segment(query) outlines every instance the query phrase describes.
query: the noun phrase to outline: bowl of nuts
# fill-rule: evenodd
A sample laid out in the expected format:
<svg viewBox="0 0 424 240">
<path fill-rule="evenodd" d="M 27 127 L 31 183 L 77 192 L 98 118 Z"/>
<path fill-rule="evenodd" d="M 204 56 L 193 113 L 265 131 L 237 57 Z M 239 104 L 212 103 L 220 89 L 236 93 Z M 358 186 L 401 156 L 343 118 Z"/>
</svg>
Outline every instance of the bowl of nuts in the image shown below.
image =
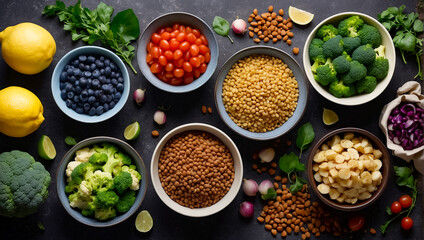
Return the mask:
<svg viewBox="0 0 424 240">
<path fill-rule="evenodd" d="M 362 129 L 350 127 L 336 130 L 329 133 L 320 139 L 314 146 L 308 158 L 308 176 L 311 187 L 320 200 L 329 206 L 342 211 L 355 211 L 367 207 L 376 201 L 382 194 L 387 184 L 389 175 L 390 163 L 390 156 L 388 151 L 384 144 L 374 134 Z"/>
<path fill-rule="evenodd" d="M 183 215 L 193 217 L 199 217 L 208 216 L 220 211 L 232 202 L 238 193 L 241 186 L 243 174 L 243 166 L 241 156 L 234 142 L 222 131 L 210 125 L 199 123 L 190 123 L 178 127 L 167 133 L 160 141 L 157 145 L 152 156 L 151 167 L 150 169 L 153 187 L 161 200 L 170 208 Z"/>
<path fill-rule="evenodd" d="M 298 122 L 303 115 L 306 106 L 308 95 L 308 86 L 305 74 L 299 64 L 287 53 L 277 48 L 265 46 L 256 46 L 243 49 L 233 55 L 225 62 L 218 75 L 215 87 L 215 102 L 220 116 L 227 126 L 237 133 L 245 137 L 255 140 L 267 140 L 277 138 L 291 130 Z"/>
</svg>

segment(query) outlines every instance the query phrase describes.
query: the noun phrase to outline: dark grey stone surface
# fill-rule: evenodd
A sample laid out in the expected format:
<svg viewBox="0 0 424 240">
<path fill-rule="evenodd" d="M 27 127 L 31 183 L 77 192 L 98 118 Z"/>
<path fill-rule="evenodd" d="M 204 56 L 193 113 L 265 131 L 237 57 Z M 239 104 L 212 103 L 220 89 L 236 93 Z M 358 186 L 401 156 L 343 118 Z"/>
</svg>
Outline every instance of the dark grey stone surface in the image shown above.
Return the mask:
<svg viewBox="0 0 424 240">
<path fill-rule="evenodd" d="M 131 93 L 138 87 L 147 89 L 146 102 L 139 108 L 130 97 L 122 111 L 114 117 L 104 122 L 96 124 L 85 124 L 74 121 L 62 113 L 54 102 L 50 89 L 50 80 L 54 67 L 61 57 L 73 48 L 84 45 L 82 42 L 72 42 L 69 32 L 64 32 L 57 18 L 48 18 L 40 14 L 46 4 L 54 4 L 53 0 L 12 1 L 0 0 L 0 29 L 23 22 L 33 22 L 46 28 L 56 40 L 57 52 L 50 67 L 39 74 L 31 76 L 23 75 L 15 72 L 0 58 L 0 89 L 13 85 L 25 87 L 35 93 L 43 103 L 45 120 L 37 131 L 25 138 L 11 138 L 0 134 L 0 152 L 16 149 L 27 151 L 41 161 L 52 175 L 50 194 L 46 202 L 36 214 L 22 219 L 11 219 L 0 216 L 0 239 L 274 239 L 255 218 L 243 219 L 238 212 L 239 204 L 245 200 L 250 200 L 241 191 L 232 203 L 222 211 L 212 216 L 203 218 L 189 218 L 175 213 L 161 202 L 150 183 L 146 197 L 140 208 L 149 210 L 154 220 L 154 226 L 151 232 L 144 234 L 138 233 L 134 226 L 135 215 L 119 225 L 107 228 L 94 228 L 83 225 L 71 218 L 62 207 L 56 193 L 56 170 L 61 159 L 69 148 L 64 142 L 64 138 L 69 135 L 81 140 L 93 136 L 105 135 L 123 139 L 123 131 L 126 126 L 136 120 L 141 123 L 141 137 L 129 143 L 140 153 L 149 169 L 152 153 L 158 141 L 170 130 L 184 123 L 199 122 L 211 124 L 221 129 L 233 139 L 239 148 L 244 160 L 245 177 L 260 181 L 270 176 L 259 175 L 251 169 L 252 153 L 264 147 L 272 145 L 273 141 L 259 142 L 246 139 L 235 134 L 222 122 L 216 111 L 214 101 L 214 83 L 220 66 L 233 54 L 241 49 L 256 44 L 246 35 L 241 37 L 231 33 L 231 37 L 236 41 L 232 45 L 227 38 L 217 36 L 220 49 L 218 69 L 208 83 L 196 91 L 185 94 L 172 94 L 160 91 L 147 82 L 140 72 L 136 76 L 129 70 L 131 81 Z M 239 17 L 246 20 L 253 9 L 256 8 L 263 13 L 271 3 L 275 9 L 283 8 L 286 12 L 290 5 L 315 13 L 315 17 L 311 24 L 304 27 L 295 26 L 293 44 L 290 48 L 283 42 L 265 44 L 277 47 L 291 54 L 294 46 L 300 47 L 301 51 L 295 58 L 302 66 L 302 52 L 304 43 L 310 31 L 322 20 L 333 14 L 346 11 L 359 11 L 375 17 L 389 6 L 407 5 L 406 12 L 415 11 L 416 1 L 389 0 L 385 1 L 354 1 L 350 0 L 332 1 L 315 1 L 311 0 L 297 1 L 249 1 L 199 0 L 193 1 L 163 0 L 154 1 L 138 0 L 106 0 L 105 3 L 114 7 L 116 12 L 129 8 L 134 10 L 139 19 L 141 32 L 150 21 L 162 14 L 173 11 L 184 11 L 195 14 L 211 25 L 214 16 L 218 15 L 231 21 Z M 299 126 L 308 121 L 312 122 L 318 139 L 331 130 L 349 126 L 363 128 L 372 132 L 385 141 L 384 136 L 378 126 L 378 117 L 383 106 L 395 97 L 397 88 L 407 81 L 413 80 L 417 67 L 413 57 L 407 57 L 408 65 L 403 64 L 398 54 L 395 73 L 389 86 L 380 96 L 371 102 L 360 106 L 350 107 L 340 106 L 324 99 L 310 86 L 308 105 L 303 119 L 293 131 L 282 137 L 283 141 L 288 140 L 295 141 L 296 133 Z M 390 203 L 408 191 L 395 186 L 392 174 L 390 182 L 384 194 L 375 204 L 357 213 L 339 213 L 345 217 L 355 214 L 365 215 L 367 219 L 366 228 L 377 228 L 389 218 L 385 215 L 385 209 Z M 414 228 L 409 232 L 403 232 L 400 227 L 400 222 L 396 221 L 385 236 L 365 234 L 354 235 L 353 239 L 423 239 L 422 178 L 417 205 L 411 215 L 414 221 Z M 57 156 L 53 161 L 42 160 L 37 156 L 36 143 L 43 133 L 50 136 L 56 146 Z M 167 113 L 167 123 L 161 129 L 153 124 L 153 113 L 160 105 L 172 107 Z M 323 107 L 332 109 L 338 113 L 340 121 L 332 126 L 326 126 L 322 123 L 321 116 Z M 277 157 L 297 149 L 282 144 L 277 149 Z M 255 216 L 259 216 L 263 203 L 258 197 L 253 200 L 255 207 Z M 215 112 L 211 115 L 201 115 L 201 105 L 211 106 Z M 94 10 L 98 2 L 85 0 L 82 5 Z M 155 129 L 159 129 L 161 137 L 152 139 L 150 132 Z M 393 164 L 403 164 L 400 159 L 392 157 Z M 37 222 L 43 223 L 45 231 L 38 230 Z M 300 239 L 300 235 L 291 234 L 287 239 Z M 309 150 L 300 159 L 305 164 Z M 321 239 L 332 239 L 330 235 L 322 235 Z M 66 5 L 73 4 L 77 1 L 66 1 Z M 139 71 L 135 58 L 132 63 Z"/>
</svg>

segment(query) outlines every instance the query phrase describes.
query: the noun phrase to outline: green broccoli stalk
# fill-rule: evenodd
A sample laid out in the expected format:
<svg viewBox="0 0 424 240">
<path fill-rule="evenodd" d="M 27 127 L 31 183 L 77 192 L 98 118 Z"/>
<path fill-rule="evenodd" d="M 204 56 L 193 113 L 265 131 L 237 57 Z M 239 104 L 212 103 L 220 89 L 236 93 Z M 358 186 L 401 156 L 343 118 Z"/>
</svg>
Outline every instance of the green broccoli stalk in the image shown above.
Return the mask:
<svg viewBox="0 0 424 240">
<path fill-rule="evenodd" d="M 376 58 L 373 64 L 371 64 L 368 68 L 368 75 L 374 76 L 378 81 L 382 80 L 383 79 L 387 76 L 389 69 L 389 64 L 388 59 L 385 58 L 385 47 L 381 44 L 378 48 L 374 49 L 376 54 Z"/>
<path fill-rule="evenodd" d="M 105 164 L 106 163 L 108 159 L 108 155 L 107 155 L 104 153 L 95 153 L 89 158 L 89 162 L 92 164 L 101 166 Z"/>
<path fill-rule="evenodd" d="M 338 34 L 338 30 L 337 29 L 334 25 L 330 24 L 326 24 L 328 25 L 324 25 L 319 28 L 316 34 L 317 37 L 321 39 L 325 42 L 332 38 L 333 38 Z"/>
<path fill-rule="evenodd" d="M 345 57 L 350 63 L 352 60 L 352 59 L 350 55 L 345 51 L 343 51 L 342 55 L 345 56 Z"/>
<path fill-rule="evenodd" d="M 335 81 L 331 83 L 329 87 L 329 92 L 333 95 L 338 98 L 344 97 L 348 97 L 353 96 L 356 92 L 356 91 L 353 85 L 346 85 L 342 82 L 344 81 Z"/>
<path fill-rule="evenodd" d="M 36 212 L 40 206 L 46 199 L 48 195 L 48 188 L 51 181 L 51 177 L 49 173 L 40 162 L 35 161 L 33 157 L 28 153 L 17 150 L 14 150 L 10 152 L 4 152 L 0 154 L 0 215 L 7 217 L 16 217 L 21 218 Z"/>
<path fill-rule="evenodd" d="M 334 37 L 325 42 L 322 47 L 323 49 L 323 53 L 324 57 L 333 59 L 341 55 L 343 51 L 343 41 L 341 36 L 339 35 L 338 35 Z"/>
<path fill-rule="evenodd" d="M 365 65 L 368 65 L 373 64 L 376 58 L 376 53 L 372 47 L 371 44 L 366 44 L 368 45 L 363 45 L 354 50 L 352 54 L 352 59 L 357 61 Z"/>
<path fill-rule="evenodd" d="M 338 26 L 338 34 L 344 37 L 354 37 L 358 36 L 358 32 L 364 24 L 364 22 L 359 16 L 355 15 L 341 21 Z"/>
<path fill-rule="evenodd" d="M 118 204 L 117 202 L 116 208 L 119 213 L 124 213 L 128 211 L 131 208 L 135 201 L 136 197 L 136 195 L 134 191 L 126 191 L 120 198 Z"/>
<path fill-rule="evenodd" d="M 366 77 L 367 73 L 367 70 L 365 66 L 359 62 L 354 60 L 350 62 L 350 69 L 346 74 L 342 75 L 341 80 L 345 83 L 343 84 L 348 84 L 348 85 L 360 80 Z"/>
<path fill-rule="evenodd" d="M 361 29 L 360 29 L 358 33 L 358 37 L 361 39 L 361 43 L 362 45 L 371 44 L 373 48 L 376 48 L 381 45 L 382 41 L 382 38 L 380 33 L 376 27 L 366 24 L 365 23 Z"/>
<path fill-rule="evenodd" d="M 355 49 L 361 45 L 361 39 L 358 37 L 344 37 L 343 40 L 343 45 L 344 51 L 345 51 L 349 54 L 351 54 Z"/>
<path fill-rule="evenodd" d="M 373 76 L 366 76 L 365 78 L 360 80 L 355 83 L 356 88 L 358 93 L 370 93 L 375 90 L 375 89 L 377 85 L 377 81 L 375 77 Z"/>
<path fill-rule="evenodd" d="M 326 86 L 332 82 L 337 80 L 337 73 L 334 68 L 334 67 L 330 58 L 328 58 L 326 64 L 321 66 L 317 67 L 316 71 L 316 75 L 314 75 L 315 80 L 319 83 L 324 86 Z"/>
<path fill-rule="evenodd" d="M 132 184 L 132 178 L 130 173 L 123 171 L 121 172 L 113 178 L 113 187 L 116 192 L 120 194 L 124 193 L 124 191 L 128 189 Z"/>
<path fill-rule="evenodd" d="M 347 59 L 345 55 L 342 55 L 336 58 L 332 61 L 335 71 L 339 74 L 345 73 L 349 71 L 350 69 L 350 63 Z"/>
</svg>

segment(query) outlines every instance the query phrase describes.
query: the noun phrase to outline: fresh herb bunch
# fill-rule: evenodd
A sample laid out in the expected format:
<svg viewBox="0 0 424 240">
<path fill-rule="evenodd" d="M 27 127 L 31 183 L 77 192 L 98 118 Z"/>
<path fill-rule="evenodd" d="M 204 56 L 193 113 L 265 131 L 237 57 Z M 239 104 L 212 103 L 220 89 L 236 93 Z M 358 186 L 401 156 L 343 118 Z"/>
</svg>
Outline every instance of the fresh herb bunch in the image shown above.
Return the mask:
<svg viewBox="0 0 424 240">
<path fill-rule="evenodd" d="M 423 20 L 418 19 L 418 13 L 414 12 L 407 14 L 402 13 L 406 6 L 402 5 L 399 7 L 390 7 L 378 15 L 378 19 L 386 29 L 394 34 L 393 40 L 394 44 L 399 50 L 401 54 L 404 63 L 407 63 L 405 59 L 405 53 L 415 54 L 418 65 L 418 73 L 414 78 L 420 77 L 421 80 L 424 80 L 423 73 L 423 69 L 421 69 L 420 57 L 423 53 L 423 39 L 418 37 L 419 33 L 423 32 L 424 28 Z"/>
<path fill-rule="evenodd" d="M 109 6 L 102 2 L 99 3 L 96 9 L 92 11 L 87 8 L 82 8 L 80 0 L 73 6 L 66 7 L 65 3 L 58 0 L 55 5 L 47 5 L 44 9 L 42 13 L 48 16 L 58 16 L 60 21 L 64 23 L 64 29 L 71 32 L 73 41 L 81 40 L 91 45 L 98 40 L 109 47 L 114 50 L 117 55 L 126 63 L 127 63 L 134 73 L 137 73 L 131 62 L 134 56 L 135 47 L 130 45 L 132 41 L 136 40 L 140 34 L 138 17 L 134 14 L 133 9 L 127 9 L 116 14 L 111 22 L 111 17 L 114 10 L 113 7 Z"/>
<path fill-rule="evenodd" d="M 299 156 L 298 156 L 292 152 L 288 154 L 283 155 L 279 160 L 279 165 L 280 169 L 286 173 L 291 184 L 289 188 L 291 193 L 295 193 L 302 189 L 303 185 L 307 183 L 307 181 L 297 176 L 297 173 L 305 171 L 306 168 L 304 164 L 299 161 L 302 154 L 302 151 L 307 149 L 313 141 L 315 134 L 311 123 L 308 122 L 299 128 L 297 137 L 296 141 L 296 145 L 300 150 Z M 295 180 L 294 185 L 291 179 L 291 174 L 295 174 Z"/>
<path fill-rule="evenodd" d="M 406 217 L 408 217 L 415 206 L 416 201 L 417 197 L 417 180 L 414 176 L 414 171 L 413 167 L 402 167 L 394 166 L 394 169 L 396 177 L 396 182 L 398 186 L 402 186 L 410 189 L 411 193 L 412 201 L 412 203 L 410 207 L 402 211 L 380 226 L 380 231 L 384 234 L 391 223 L 392 222 L 400 216 L 406 213 Z M 393 215 L 392 211 L 391 211 L 390 207 L 387 207 L 386 212 L 389 215 Z"/>
</svg>

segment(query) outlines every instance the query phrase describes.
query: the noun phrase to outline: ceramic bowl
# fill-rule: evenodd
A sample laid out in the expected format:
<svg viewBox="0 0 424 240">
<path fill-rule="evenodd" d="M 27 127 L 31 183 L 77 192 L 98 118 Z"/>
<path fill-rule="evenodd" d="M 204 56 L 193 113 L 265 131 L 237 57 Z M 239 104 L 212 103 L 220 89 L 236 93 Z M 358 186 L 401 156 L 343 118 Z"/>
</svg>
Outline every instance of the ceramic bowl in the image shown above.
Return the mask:
<svg viewBox="0 0 424 240">
<path fill-rule="evenodd" d="M 175 128 L 166 134 L 157 145 L 152 156 L 150 171 L 153 186 L 160 199 L 171 209 L 183 215 L 191 217 L 202 217 L 211 215 L 216 213 L 223 209 L 231 203 L 238 193 L 243 179 L 243 165 L 241 156 L 235 143 L 222 131 L 210 125 L 199 123 L 190 123 Z M 167 142 L 174 136 L 181 133 L 186 132 L 187 131 L 202 131 L 207 132 L 215 136 L 225 144 L 230 151 L 233 158 L 235 174 L 232 185 L 224 197 L 214 204 L 210 206 L 202 208 L 191 208 L 183 206 L 179 204 L 170 198 L 163 188 L 159 176 L 159 160 L 162 150 Z"/>
<path fill-rule="evenodd" d="M 101 47 L 93 46 L 84 46 L 72 50 L 63 56 L 57 64 L 53 72 L 51 83 L 51 89 L 53 97 L 57 105 L 63 113 L 64 113 L 69 117 L 80 122 L 89 123 L 96 123 L 104 121 L 112 117 L 118 113 L 123 107 L 128 99 L 130 88 L 130 80 L 127 69 L 121 59 L 115 54 L 109 50 Z M 122 76 L 124 80 L 124 89 L 120 99 L 113 108 L 106 112 L 100 115 L 95 115 L 91 116 L 87 114 L 80 114 L 72 109 L 67 107 L 65 101 L 61 98 L 60 83 L 60 77 L 61 73 L 67 64 L 77 57 L 82 54 L 85 55 L 92 55 L 103 56 L 108 58 L 116 64 L 119 68 L 121 72 Z"/>
<path fill-rule="evenodd" d="M 135 149 L 125 142 L 115 138 L 103 136 L 89 138 L 79 142 L 74 146 L 65 154 L 60 163 L 56 175 L 58 197 L 65 210 L 76 220 L 86 225 L 96 227 L 108 227 L 124 221 L 134 214 L 140 206 L 146 194 L 148 182 L 148 176 L 146 168 L 142 159 Z M 140 188 L 136 193 L 136 197 L 135 202 L 128 212 L 124 213 L 106 221 L 99 221 L 92 217 L 87 217 L 82 215 L 80 210 L 72 208 L 69 203 L 68 196 L 65 192 L 65 188 L 67 184 L 67 177 L 65 173 L 68 163 L 74 160 L 76 151 L 85 147 L 89 147 L 96 144 L 100 144 L 102 143 L 109 143 L 119 147 L 118 148 L 129 156 L 136 167 L 141 176 Z"/>
<path fill-rule="evenodd" d="M 381 141 L 380 139 L 373 134 L 365 130 L 358 128 L 348 127 L 335 130 L 329 133 L 324 136 L 317 142 L 315 142 L 310 153 L 308 157 L 307 168 L 308 179 L 310 186 L 317 197 L 328 206 L 338 210 L 345 211 L 356 211 L 367 207 L 374 203 L 383 193 L 388 183 L 389 178 L 389 174 L 391 167 L 390 159 L 390 155 L 385 145 Z M 345 203 L 341 203 L 335 200 L 330 199 L 329 194 L 322 195 L 318 190 L 317 187 L 320 183 L 315 180 L 314 175 L 313 167 L 314 161 L 313 159 L 316 152 L 320 149 L 322 145 L 328 141 L 335 135 L 339 135 L 342 140 L 345 133 L 354 133 L 355 137 L 361 136 L 367 138 L 374 148 L 375 149 L 379 149 L 382 153 L 382 157 L 379 159 L 383 162 L 380 171 L 382 175 L 382 180 L 376 191 L 373 192 L 371 197 L 365 200 L 359 200 L 354 204 Z"/>
<path fill-rule="evenodd" d="M 174 93 L 183 93 L 192 91 L 200 87 L 208 81 L 212 76 L 217 66 L 219 53 L 218 46 L 214 33 L 207 23 L 200 18 L 192 14 L 183 12 L 171 12 L 158 17 L 149 23 L 139 39 L 137 51 L 137 61 L 143 75 L 152 85 L 164 91 Z M 174 86 L 164 82 L 159 79 L 151 72 L 146 60 L 147 53 L 146 48 L 152 35 L 162 27 L 172 26 L 175 23 L 177 23 L 199 29 L 202 34 L 207 38 L 211 56 L 211 59 L 207 66 L 207 70 L 198 78 L 191 83 L 186 85 Z"/>
<path fill-rule="evenodd" d="M 306 107 L 308 96 L 308 86 L 305 74 L 299 64 L 287 53 L 277 48 L 265 46 L 256 46 L 243 49 L 239 51 L 232 56 L 225 62 L 220 71 L 217 78 L 215 88 L 215 103 L 220 116 L 224 123 L 235 132 L 244 137 L 255 140 L 267 140 L 277 138 L 290 131 L 299 121 L 303 115 Z M 298 83 L 298 87 L 299 93 L 297 106 L 292 116 L 281 126 L 273 130 L 262 133 L 252 132 L 242 128 L 233 121 L 228 114 L 223 103 L 222 97 L 223 85 L 225 78 L 233 65 L 239 60 L 254 54 L 264 54 L 279 58 L 291 69 Z"/>
<path fill-rule="evenodd" d="M 383 92 L 389 84 L 393 75 L 396 63 L 396 54 L 393 42 L 391 36 L 384 26 L 375 19 L 365 14 L 357 12 L 344 12 L 342 13 L 336 14 L 327 18 L 318 24 L 309 35 L 305 43 L 303 53 L 303 63 L 306 75 L 313 88 L 322 96 L 332 102 L 342 105 L 351 106 L 363 104 L 373 100 Z M 382 38 L 382 43 L 385 47 L 385 55 L 389 62 L 389 70 L 387 76 L 378 83 L 374 91 L 368 94 L 361 94 L 346 98 L 338 98 L 329 93 L 327 89 L 319 84 L 314 78 L 311 68 L 311 61 L 309 57 L 309 46 L 319 28 L 323 25 L 332 23 L 331 24 L 337 25 L 340 21 L 354 15 L 358 15 L 363 19 L 365 23 L 377 28 L 381 34 Z"/>
</svg>

